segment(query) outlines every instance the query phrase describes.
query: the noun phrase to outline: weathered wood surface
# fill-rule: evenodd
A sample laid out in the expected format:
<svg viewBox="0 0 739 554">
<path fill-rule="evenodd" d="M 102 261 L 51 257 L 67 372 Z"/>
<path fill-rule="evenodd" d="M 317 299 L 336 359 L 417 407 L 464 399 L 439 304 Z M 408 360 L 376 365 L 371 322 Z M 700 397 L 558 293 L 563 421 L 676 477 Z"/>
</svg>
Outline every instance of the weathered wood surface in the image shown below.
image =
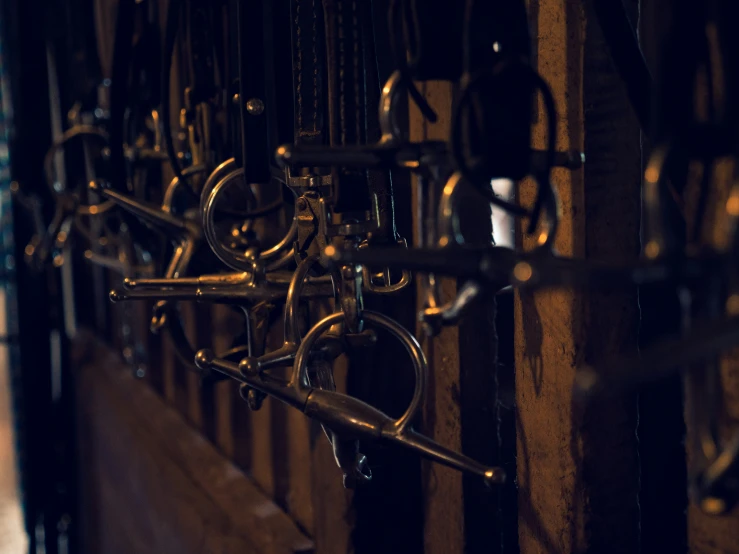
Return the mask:
<svg viewBox="0 0 739 554">
<path fill-rule="evenodd" d="M 673 468 L 664 472 L 665 467 L 680 467 L 674 459 L 682 454 L 683 448 L 694 440 L 694 430 L 687 420 L 687 436 L 676 437 L 675 423 L 668 423 L 672 428 L 666 434 L 664 428 L 645 435 L 647 440 L 661 441 L 655 446 L 663 446 L 661 456 L 656 452 L 652 454 L 648 469 L 663 478 L 666 473 L 670 481 L 659 483 L 663 491 L 651 489 L 658 512 L 649 505 L 645 506 L 649 519 L 644 522 L 651 527 L 652 543 L 645 541 L 643 551 L 652 545 L 658 545 L 669 552 L 681 547 L 684 551 L 687 538 L 687 550 L 694 554 L 733 554 L 739 552 L 739 509 L 725 516 L 714 516 L 704 513 L 694 501 L 686 501 L 684 466 L 677 477 Z M 661 78 L 666 55 L 670 54 L 671 29 L 675 19 L 675 8 L 685 4 L 677 0 L 642 0 L 641 44 L 654 77 Z M 723 399 L 726 404 L 726 414 L 720 420 L 721 431 L 725 437 L 739 429 L 739 353 L 732 351 L 723 355 L 720 360 Z M 716 171 L 712 184 L 715 188 L 708 205 L 714 208 L 709 210 L 701 235 L 704 240 L 713 241 L 726 232 L 716 224 L 716 215 L 725 205 L 729 187 L 732 183 L 733 167 L 724 159 L 714 167 Z M 666 425 L 668 417 L 673 417 L 673 408 L 665 403 L 665 398 L 649 390 L 643 397 L 661 402 L 652 410 L 659 413 Z M 667 132 L 676 119 L 669 109 L 663 107 L 656 115 L 656 122 L 666 127 L 662 132 Z M 687 184 L 685 206 L 694 207 L 700 179 Z M 705 101 L 694 106 L 699 117 L 706 117 L 706 99 L 704 83 L 698 83 L 698 96 Z M 689 208 L 684 214 L 688 229 L 692 229 L 696 214 Z M 688 472 L 695 465 L 688 450 L 687 457 Z M 679 332 L 679 324 L 662 331 L 669 333 Z M 686 512 L 687 510 L 687 537 L 684 537 Z M 684 379 L 684 387 L 690 387 L 689 379 Z M 657 93 L 670 94 L 669 90 L 661 90 Z M 679 394 L 676 382 L 674 395 Z M 679 515 L 679 526 L 674 523 Z M 665 434 L 671 442 L 665 442 Z"/>
<path fill-rule="evenodd" d="M 700 440 L 693 420 L 690 416 L 692 410 L 720 409 L 717 420 L 719 434 L 722 440 L 728 442 L 739 429 L 739 348 L 718 355 L 719 384 L 722 388 L 719 402 L 698 399 L 697 406 L 690 389 L 698 385 L 692 379 L 702 380 L 701 372 L 714 370 L 711 363 L 690 368 L 691 373 L 684 376 L 686 427 L 686 439 L 688 475 L 693 475 L 699 470 L 694 455 L 700 446 L 696 443 Z M 690 498 L 687 513 L 688 546 L 690 554 L 739 554 L 739 508 L 723 516 L 708 514 L 698 504 L 695 498 Z M 734 179 L 736 165 L 731 159 L 723 158 L 714 164 L 712 184 L 716 187 L 708 203 L 715 208 L 709 209 L 702 235 L 705 241 L 719 244 L 726 238 L 726 230 L 722 225 L 721 215 L 725 208 Z M 688 183 L 687 195 L 695 195 L 703 180 L 698 172 L 695 179 Z M 694 214 L 685 213 L 689 228 L 694 220 Z M 686 206 L 697 205 L 687 200 Z M 698 304 L 696 310 L 706 309 Z M 695 298 L 700 302 L 699 293 Z"/>
<path fill-rule="evenodd" d="M 683 419 L 683 399 L 681 377 L 677 376 L 639 392 L 639 431 L 641 471 L 640 476 L 641 540 L 642 552 L 687 552 L 687 517 L 686 465 L 681 458 L 684 454 L 685 427 Z M 639 301 L 641 316 L 639 334 L 640 348 L 647 348 L 655 341 L 667 335 L 679 332 L 681 322 L 678 292 L 658 284 L 640 288 Z M 640 44 L 653 78 L 658 78 L 665 37 L 671 24 L 673 0 L 631 0 L 639 5 Z M 647 135 L 657 127 L 653 124 L 651 129 L 642 130 L 643 167 L 649 158 L 651 145 Z M 661 119 L 655 109 L 655 123 Z"/>
<path fill-rule="evenodd" d="M 78 360 L 77 384 L 80 403 L 79 427 L 84 468 L 85 497 L 88 508 L 83 526 L 87 533 L 87 551 L 111 553 L 170 553 L 184 554 L 189 552 L 228 553 L 313 553 L 313 544 L 286 514 L 247 477 L 188 425 L 174 409 L 168 406 L 145 384 L 136 381 L 129 371 L 111 351 L 88 338 L 77 344 Z"/>
<path fill-rule="evenodd" d="M 459 335 L 457 327 L 447 327 L 435 338 L 422 340 L 429 367 L 428 387 L 425 397 L 423 431 L 442 445 L 457 451 L 461 450 Z M 425 536 L 425 554 L 462 552 L 464 544 L 464 511 L 461 473 L 429 462 L 422 462 L 424 492 Z M 440 117 L 434 125 L 426 121 L 411 101 L 410 106 L 410 141 L 433 140 L 447 140 L 450 131 L 453 94 L 452 84 L 445 82 L 428 82 L 421 85 L 421 92 Z M 457 288 L 455 279 L 445 278 L 440 280 L 440 290 L 443 301 L 453 298 Z M 423 327 L 419 323 L 416 330 L 418 338 L 424 337 Z M 414 199 L 418 183 L 414 178 Z"/>
<path fill-rule="evenodd" d="M 633 398 L 601 403 L 584 410 L 573 402 L 572 387 L 576 369 L 582 363 L 597 363 L 612 355 L 635 349 L 638 317 L 635 291 L 602 292 L 562 289 L 515 294 L 516 382 L 520 548 L 521 554 L 575 552 L 637 552 L 639 547 L 638 470 L 635 403 Z M 558 149 L 585 149 L 586 168 L 576 173 L 555 169 L 552 178 L 560 196 L 562 217 L 556 243 L 558 253 L 569 256 L 625 260 L 639 254 L 639 186 L 640 180 L 639 131 L 598 32 L 597 23 L 585 13 L 582 1 L 540 0 L 536 3 L 538 70 L 551 87 L 559 114 Z M 534 132 L 535 147 L 544 148 L 546 128 L 541 116 Z M 522 203 L 532 202 L 535 191 L 530 183 L 519 190 Z M 517 243 L 528 249 L 533 247 L 531 239 L 522 236 L 524 226 L 519 224 Z"/>
<path fill-rule="evenodd" d="M 301 442 L 292 444 L 297 448 L 290 453 L 297 459 L 297 463 L 305 463 L 305 468 L 298 472 L 294 471 L 290 474 L 292 479 L 307 479 L 305 483 L 296 482 L 292 490 L 297 490 L 302 486 L 310 496 L 304 500 L 310 508 L 313 520 L 310 532 L 316 544 L 317 553 L 326 554 L 342 554 L 353 551 L 351 534 L 353 530 L 352 504 L 354 492 L 343 488 L 342 473 L 335 461 L 332 448 L 319 423 L 310 420 L 303 414 L 292 409 L 292 433 L 301 432 Z M 346 357 L 340 357 L 333 363 L 333 369 L 336 391 L 347 393 L 348 362 Z M 333 312 L 331 302 L 323 301 L 314 306 L 314 322 Z"/>
<path fill-rule="evenodd" d="M 739 509 L 735 509 L 727 515 L 717 516 L 707 514 L 692 500 L 688 506 L 688 545 L 690 554 L 739 554 Z M 739 431 L 739 350 L 735 350 L 720 357 L 721 383 L 724 389 L 723 398 L 726 408 L 726 413 L 720 418 L 721 432 L 724 439 L 730 438 L 731 434 Z M 694 430 L 688 421 L 686 445 L 693 439 Z M 691 456 L 688 454 L 688 468 L 691 468 Z"/>
<path fill-rule="evenodd" d="M 233 459 L 235 447 L 234 442 L 235 438 L 232 417 L 233 404 L 238 400 L 237 390 L 231 380 L 219 382 L 214 386 L 213 395 L 215 426 L 214 442 L 228 459 Z M 223 305 L 213 305 L 211 311 L 212 315 L 213 347 L 215 352 L 225 352 L 230 346 L 229 335 L 228 331 L 236 322 L 235 314 L 230 307 Z"/>
</svg>

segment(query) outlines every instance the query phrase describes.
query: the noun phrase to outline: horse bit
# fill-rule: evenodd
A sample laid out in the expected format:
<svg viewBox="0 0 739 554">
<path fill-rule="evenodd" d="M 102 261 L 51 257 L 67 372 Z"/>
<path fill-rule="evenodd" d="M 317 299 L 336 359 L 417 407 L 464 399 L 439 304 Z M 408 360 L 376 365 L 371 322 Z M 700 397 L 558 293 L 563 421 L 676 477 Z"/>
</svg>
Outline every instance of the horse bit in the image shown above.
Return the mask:
<svg viewBox="0 0 739 554">
<path fill-rule="evenodd" d="M 117 273 L 123 281 L 109 293 L 112 302 L 154 301 L 151 330 L 169 333 L 180 359 L 203 379 L 234 379 L 252 410 L 259 410 L 265 397 L 275 398 L 322 424 L 347 488 L 372 479 L 370 463 L 360 450 L 365 440 L 395 443 L 433 461 L 479 476 L 489 485 L 504 483 L 505 473 L 446 448 L 413 429 L 423 405 L 429 368 L 418 338 L 391 317 L 364 307 L 365 297 L 398 295 L 416 282 L 423 302 L 417 317 L 429 340 L 460 321 L 483 292 L 530 288 L 588 286 L 610 287 L 668 282 L 695 300 L 687 310 L 710 321 L 632 358 L 614 360 L 602 368 L 580 367 L 574 387 L 583 402 L 662 378 L 675 369 L 716 357 L 739 340 L 739 291 L 734 256 L 739 248 L 739 187 L 735 182 L 718 217 L 726 235 L 711 243 L 698 238 L 686 246 L 676 238 L 669 220 L 674 182 L 693 178 L 680 173 L 684 160 L 704 164 L 700 193 L 708 196 L 714 162 L 736 155 L 719 108 L 714 122 L 687 121 L 683 129 L 657 142 L 643 176 L 645 233 L 642 260 L 624 265 L 561 257 L 554 249 L 560 215 L 552 169 L 579 170 L 585 159 L 581 153 L 556 151 L 558 115 L 550 88 L 533 67 L 525 2 L 443 2 L 449 18 L 432 18 L 420 0 L 392 0 L 387 23 L 391 53 L 387 82 L 379 83 L 377 34 L 370 2 L 238 1 L 170 0 L 160 67 L 129 72 L 136 48 L 147 43 L 133 31 L 135 20 L 153 26 L 149 1 L 120 0 L 111 78 L 98 87 L 95 102 L 81 103 L 69 119 L 69 130 L 50 148 L 45 161 L 48 188 L 56 203 L 52 221 L 45 225 L 40 201 L 15 184 L 16 199 L 31 211 L 37 232 L 26 248 L 27 262 L 36 268 L 62 266 L 70 241 L 86 243 L 85 259 Z M 717 364 L 687 374 L 700 457 L 690 485 L 704 510 L 722 514 L 739 501 L 739 433 L 727 441 L 715 435 L 715 413 L 703 405 L 721 396 Z M 337 389 L 332 368 L 336 358 L 376 346 L 378 329 L 398 340 L 409 357 L 416 383 L 408 408 L 397 419 Z M 181 301 L 228 304 L 243 314 L 245 332 L 220 353 L 189 342 L 177 306 Z M 523 221 L 536 247 L 527 252 L 465 237 L 462 220 L 469 203 L 490 204 Z M 449 139 L 409 141 L 402 122 L 409 100 L 431 124 L 438 118 L 416 85 L 430 80 L 451 82 L 457 91 Z M 411 247 L 396 231 L 394 189 L 409 172 L 415 179 L 416 238 Z M 170 75 L 177 46 L 189 57 L 179 122 L 170 122 Z M 495 195 L 490 184 L 496 178 L 518 183 L 527 178 L 536 183 L 536 199 L 531 209 Z M 56 174 L 54 156 L 75 144 L 82 144 L 88 169 L 84 180 Z M 636 44 L 632 31 L 618 34 L 623 13 L 601 22 L 618 67 L 618 55 Z M 283 314 L 284 342 L 278 349 L 266 351 L 260 331 L 274 314 Z M 544 150 L 531 149 L 532 105 L 542 101 L 548 141 Z M 144 348 L 128 335 L 125 360 L 140 369 L 146 365 Z M 334 312 L 309 325 L 304 306 L 332 301 Z M 223 11 L 229 15 L 228 44 L 217 44 L 214 20 Z M 454 298 L 441 298 L 439 277 L 463 279 Z M 147 184 L 168 168 L 174 176 L 161 197 Z M 126 97 L 143 81 L 153 92 Z M 155 73 L 130 84 L 128 74 Z M 275 46 L 289 34 L 289 53 Z M 706 16 L 705 29 L 717 23 Z M 712 282 L 711 294 L 699 293 Z"/>
</svg>

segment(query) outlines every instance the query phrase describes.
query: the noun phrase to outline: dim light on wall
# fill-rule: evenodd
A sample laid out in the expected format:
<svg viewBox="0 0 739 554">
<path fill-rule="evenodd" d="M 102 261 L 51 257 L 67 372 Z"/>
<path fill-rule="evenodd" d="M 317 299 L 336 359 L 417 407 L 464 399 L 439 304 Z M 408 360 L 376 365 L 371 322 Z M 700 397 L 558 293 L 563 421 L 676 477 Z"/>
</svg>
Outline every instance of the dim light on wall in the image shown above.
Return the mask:
<svg viewBox="0 0 739 554">
<path fill-rule="evenodd" d="M 504 210 L 493 205 L 491 214 L 494 240 L 496 245 L 500 246 L 513 248 L 515 244 L 514 218 Z M 512 201 L 514 196 L 514 183 L 509 179 L 492 179 L 491 186 L 496 196 L 508 201 Z"/>
</svg>

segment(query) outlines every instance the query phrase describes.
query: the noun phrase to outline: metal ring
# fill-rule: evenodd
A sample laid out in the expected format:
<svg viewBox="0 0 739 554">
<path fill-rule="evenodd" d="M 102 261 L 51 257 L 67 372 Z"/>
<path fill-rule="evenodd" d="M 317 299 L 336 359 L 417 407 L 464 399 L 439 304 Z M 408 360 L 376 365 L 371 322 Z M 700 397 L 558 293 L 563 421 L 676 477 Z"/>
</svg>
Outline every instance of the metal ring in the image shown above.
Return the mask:
<svg viewBox="0 0 739 554">
<path fill-rule="evenodd" d="M 438 232 L 439 236 L 438 243 L 441 248 L 446 247 L 453 243 L 456 244 L 464 244 L 464 238 L 459 227 L 459 221 L 456 215 L 454 199 L 459 186 L 463 178 L 461 172 L 454 172 L 447 181 L 444 187 L 439 201 L 438 214 Z"/>
<path fill-rule="evenodd" d="M 61 191 L 56 191 L 54 187 L 55 175 L 53 160 L 58 150 L 62 148 L 71 140 L 75 138 L 94 138 L 101 141 L 106 147 L 109 143 L 109 138 L 107 133 L 96 127 L 88 125 L 78 125 L 67 130 L 58 141 L 54 142 L 46 153 L 44 160 L 44 170 L 47 183 L 53 195 Z"/>
<path fill-rule="evenodd" d="M 313 266 L 320 262 L 321 256 L 317 254 L 308 257 L 301 261 L 294 272 L 289 285 L 285 301 L 285 311 L 284 322 L 285 320 L 284 338 L 286 342 L 291 342 L 297 345 L 300 341 L 299 332 L 299 303 L 305 280 Z"/>
<path fill-rule="evenodd" d="M 215 227 L 214 217 L 217 195 L 235 180 L 243 175 L 243 169 L 235 169 L 220 179 L 208 192 L 206 197 L 206 189 L 204 189 L 201 204 L 201 213 L 205 238 L 215 255 L 226 265 L 238 271 L 252 271 L 253 260 L 224 246 L 218 238 Z M 297 233 L 298 221 L 294 216 L 293 221 L 287 233 L 278 243 L 266 250 L 260 252 L 258 259 L 264 261 L 277 257 L 283 250 L 292 243 Z M 292 253 L 289 251 L 265 268 L 269 271 L 279 268 L 292 259 Z"/>
<path fill-rule="evenodd" d="M 201 191 L 200 204 L 200 213 L 202 214 L 206 207 L 207 202 L 213 188 L 221 179 L 223 175 L 232 171 L 236 166 L 235 158 L 230 158 L 217 166 L 208 177 Z M 205 227 L 204 221 L 202 226 Z"/>
<path fill-rule="evenodd" d="M 413 397 L 407 409 L 401 417 L 393 421 L 391 435 L 401 435 L 419 413 L 426 384 L 426 376 L 428 372 L 427 362 L 421 347 L 413 335 L 395 320 L 381 313 L 364 310 L 362 319 L 388 331 L 401 342 L 413 361 L 416 381 Z M 312 327 L 310 331 L 304 336 L 296 354 L 291 383 L 298 393 L 310 392 L 311 388 L 308 378 L 307 371 L 309 353 L 320 336 L 333 325 L 344 321 L 344 315 L 341 311 L 327 316 Z"/>
<path fill-rule="evenodd" d="M 402 132 L 401 127 L 394 117 L 400 97 L 402 78 L 401 72 L 396 70 L 391 75 L 386 82 L 382 89 L 379 105 L 379 123 L 381 134 L 380 144 L 394 144 L 401 141 L 402 137 Z"/>
<path fill-rule="evenodd" d="M 167 188 L 165 192 L 161 207 L 164 212 L 171 213 L 172 203 L 174 199 L 174 196 L 178 188 L 183 184 L 177 176 L 174 176 Z M 183 177 L 187 177 L 201 173 L 206 172 L 206 166 L 201 164 L 202 165 L 193 165 L 183 169 L 182 172 Z"/>
</svg>

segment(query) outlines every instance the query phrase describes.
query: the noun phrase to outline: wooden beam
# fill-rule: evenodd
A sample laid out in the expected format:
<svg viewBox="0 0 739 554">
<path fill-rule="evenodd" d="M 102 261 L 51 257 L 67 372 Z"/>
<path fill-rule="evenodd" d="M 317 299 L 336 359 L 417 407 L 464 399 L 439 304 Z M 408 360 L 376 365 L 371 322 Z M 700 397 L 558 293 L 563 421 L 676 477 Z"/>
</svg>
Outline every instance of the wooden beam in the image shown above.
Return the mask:
<svg viewBox="0 0 739 554">
<path fill-rule="evenodd" d="M 739 554 L 739 509 L 735 509 L 726 515 L 718 516 L 707 514 L 691 499 L 688 506 L 688 545 L 690 554 Z M 735 349 L 721 357 L 721 383 L 723 387 L 723 398 L 726 408 L 726 413 L 719 419 L 723 438 L 727 439 L 734 433 L 739 432 L 739 350 Z M 688 420 L 686 444 L 690 444 L 694 437 L 695 431 Z M 688 467 L 690 471 L 692 463 L 691 456 L 688 454 Z"/>
<path fill-rule="evenodd" d="M 640 483 L 641 541 L 642 552 L 687 552 L 687 477 L 685 460 L 681 460 L 685 450 L 685 425 L 683 415 L 683 395 L 681 377 L 676 375 L 657 386 L 641 390 L 639 396 Z M 677 289 L 658 284 L 640 287 L 639 302 L 641 315 L 639 335 L 640 348 L 645 349 L 665 336 L 681 332 L 681 308 Z M 631 0 L 631 4 L 639 12 L 640 45 L 656 83 L 659 77 L 665 39 L 671 26 L 673 0 Z M 643 166 L 649 158 L 651 147 L 647 134 L 642 132 Z"/>
<path fill-rule="evenodd" d="M 353 491 L 344 488 L 341 470 L 336 463 L 331 446 L 320 425 L 315 421 L 308 420 L 306 416 L 291 408 L 296 417 L 302 417 L 306 452 L 309 457 L 306 465 L 309 472 L 308 489 L 311 495 L 306 500 L 310 507 L 313 520 L 311 529 L 318 554 L 342 554 L 352 550 L 352 540 L 353 522 L 350 516 Z M 348 360 L 345 355 L 333 361 L 333 371 L 336 391 L 347 393 Z M 314 305 L 313 316 L 315 322 L 332 313 L 332 303 L 327 301 L 319 301 Z"/>
<path fill-rule="evenodd" d="M 113 352 L 83 334 L 76 346 L 79 354 L 77 379 L 80 410 L 79 426 L 82 452 L 85 456 L 85 499 L 93 509 L 86 512 L 95 517 L 94 540 L 96 551 L 111 553 L 211 552 L 228 553 L 313 553 L 313 543 L 301 532 L 290 518 L 247 477 L 188 425 L 172 407 L 168 406 L 146 385 L 135 380 Z"/>
<path fill-rule="evenodd" d="M 635 552 L 639 550 L 638 467 L 636 428 L 636 405 L 633 397 L 600 403 L 584 410 L 573 404 L 572 387 L 576 369 L 582 363 L 597 363 L 612 355 L 637 348 L 638 312 L 636 291 L 606 292 L 564 289 L 515 294 L 516 382 L 520 550 L 522 554 L 561 552 Z M 553 180 L 560 196 L 562 217 L 556 243 L 558 253 L 567 256 L 622 260 L 637 257 L 639 249 L 640 131 L 603 43 L 597 23 L 580 1 L 540 0 L 536 4 L 538 70 L 551 87 L 559 113 L 558 149 L 584 149 L 587 161 L 583 172 L 554 171 Z M 534 132 L 535 146 L 543 149 L 546 130 L 544 118 L 540 117 Z M 519 188 L 522 203 L 532 203 L 536 191 L 530 183 Z M 519 225 L 517 243 L 527 249 L 534 247 L 530 238 L 523 236 L 525 222 Z"/>
<path fill-rule="evenodd" d="M 232 408 L 238 397 L 237 386 L 229 379 L 218 383 L 214 386 L 215 430 L 215 443 L 223 454 L 231 460 L 234 455 L 234 430 L 232 424 Z M 234 311 L 226 305 L 215 304 L 211 307 L 213 335 L 213 347 L 216 352 L 226 352 L 231 346 L 226 330 L 235 323 Z"/>
<path fill-rule="evenodd" d="M 711 364 L 689 368 L 692 372 L 684 377 L 686 425 L 686 439 L 688 476 L 699 470 L 694 455 L 701 442 L 690 414 L 692 410 L 719 410 L 718 431 L 722 440 L 728 442 L 739 429 L 739 349 L 735 349 L 722 353 L 718 358 L 721 392 L 721 402 L 713 405 L 706 398 L 695 407 L 691 394 L 691 387 L 698 386 L 692 379 L 700 377 L 698 372 L 713 371 Z M 692 554 L 739 554 L 739 508 L 724 515 L 719 516 L 708 513 L 712 508 L 710 503 L 700 507 L 694 498 L 689 498 L 687 514 L 688 551 Z M 702 234 L 704 243 L 720 244 L 726 240 L 726 229 L 722 217 L 731 189 L 735 182 L 736 162 L 731 158 L 721 158 L 714 162 L 711 184 L 714 188 L 708 202 L 713 209 L 708 208 Z M 692 173 L 696 177 L 688 181 L 685 194 L 689 198 L 694 198 L 703 184 L 701 173 L 708 170 L 704 167 Z M 700 292 L 694 295 L 696 311 L 705 311 L 705 306 L 700 306 L 701 298 Z M 695 214 L 685 210 L 689 228 L 693 225 Z M 686 206 L 695 205 L 698 203 L 687 201 Z M 703 164 L 692 164 L 695 168 Z"/>
<path fill-rule="evenodd" d="M 187 405 L 187 418 L 201 433 L 205 433 L 204 408 L 201 396 L 200 376 L 192 370 L 186 368 L 185 363 L 179 365 L 184 377 Z M 203 329 L 203 306 L 193 302 L 184 302 L 179 304 L 182 312 L 185 335 L 196 351 L 201 345 L 208 345 L 202 341 Z"/>
<path fill-rule="evenodd" d="M 428 388 L 425 397 L 423 432 L 444 446 L 457 451 L 461 449 L 460 376 L 459 361 L 459 335 L 457 327 L 446 327 L 436 338 L 421 340 L 429 365 Z M 439 465 L 424 461 L 422 465 L 424 493 L 425 534 L 424 543 L 425 554 L 462 552 L 464 547 L 464 523 L 463 482 L 461 473 Z M 413 102 L 409 102 L 410 140 L 415 142 L 423 140 L 447 140 L 450 132 L 453 95 L 452 83 L 439 81 L 422 83 L 421 92 L 440 117 L 435 124 L 430 124 L 422 115 Z M 454 279 L 445 278 L 439 281 L 442 299 L 452 299 L 456 293 L 456 283 Z M 413 203 L 417 197 L 416 189 L 418 182 L 413 178 Z M 422 327 L 417 325 L 416 334 L 420 339 L 424 336 Z"/>
</svg>

